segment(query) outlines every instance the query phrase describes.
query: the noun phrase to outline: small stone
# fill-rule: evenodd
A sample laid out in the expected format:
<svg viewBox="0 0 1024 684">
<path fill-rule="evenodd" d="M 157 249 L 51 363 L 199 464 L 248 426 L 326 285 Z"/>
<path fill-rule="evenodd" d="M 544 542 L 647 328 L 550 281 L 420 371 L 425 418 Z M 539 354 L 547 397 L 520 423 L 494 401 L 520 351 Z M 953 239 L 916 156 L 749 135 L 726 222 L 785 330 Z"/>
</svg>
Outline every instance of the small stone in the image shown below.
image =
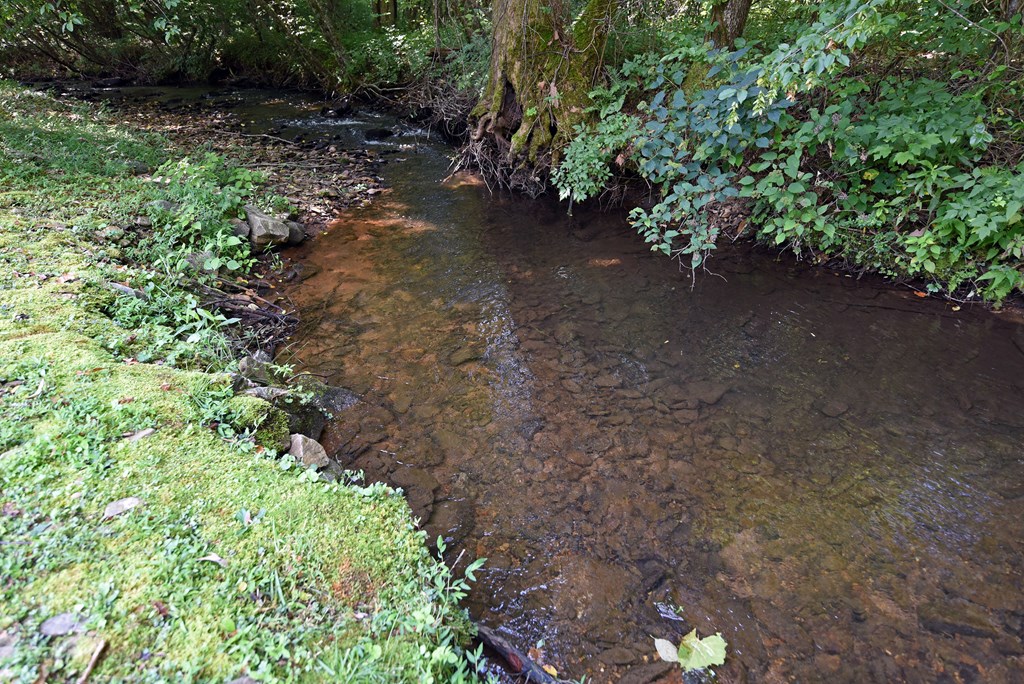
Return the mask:
<svg viewBox="0 0 1024 684">
<path fill-rule="evenodd" d="M 243 358 L 239 361 L 238 368 L 239 374 L 251 381 L 261 384 L 271 384 L 274 380 L 274 373 L 271 367 L 272 360 L 269 354 L 262 351 L 258 351 L 252 355 Z"/>
<path fill-rule="evenodd" d="M 84 627 L 84 621 L 80 615 L 72 613 L 62 613 L 44 621 L 40 627 L 40 632 L 46 636 L 62 636 L 83 631 Z"/>
<path fill-rule="evenodd" d="M 248 223 L 238 218 L 233 218 L 228 221 L 232 227 L 233 234 L 238 237 L 244 239 L 248 239 L 250 234 L 250 227 Z"/>
<path fill-rule="evenodd" d="M 321 468 L 327 466 L 329 461 L 326 451 L 320 443 L 302 434 L 292 434 L 289 453 L 307 467 Z"/>
<path fill-rule="evenodd" d="M 581 450 L 570 450 L 566 456 L 567 460 L 571 463 L 578 466 L 583 467 L 591 465 L 594 459 L 591 455 Z"/>
<path fill-rule="evenodd" d="M 571 379 L 563 379 L 561 385 L 568 391 L 573 394 L 577 394 L 582 392 L 582 387 L 575 381 Z"/>
<path fill-rule="evenodd" d="M 846 403 L 836 400 L 831 399 L 826 401 L 820 406 L 819 410 L 825 415 L 829 417 L 838 417 L 848 411 L 849 407 Z"/>
<path fill-rule="evenodd" d="M 153 211 L 172 213 L 178 211 L 181 205 L 167 200 L 157 200 L 147 203 L 146 207 Z"/>
<path fill-rule="evenodd" d="M 285 243 L 289 240 L 290 230 L 287 224 L 268 215 L 251 205 L 245 205 L 245 211 L 250 230 L 249 239 L 255 247 L 266 247 Z"/>
<path fill-rule="evenodd" d="M 731 387 L 727 384 L 709 381 L 691 383 L 687 388 L 687 393 L 692 397 L 707 405 L 713 405 L 718 403 Z"/>
<path fill-rule="evenodd" d="M 267 386 L 257 386 L 243 391 L 242 394 L 246 396 L 256 397 L 265 401 L 273 403 L 274 401 L 290 394 L 288 390 L 282 388 Z"/>
<path fill-rule="evenodd" d="M 214 258 L 214 252 L 207 250 L 189 253 L 185 257 L 185 261 L 197 272 L 205 274 L 215 274 L 220 269 L 207 267 L 207 262 Z"/>
<path fill-rule="evenodd" d="M 449 360 L 450 364 L 454 366 L 458 366 L 464 363 L 477 360 L 481 358 L 481 354 L 476 350 L 469 346 L 461 348 L 450 355 Z"/>
<path fill-rule="evenodd" d="M 293 245 L 301 244 L 306 238 L 306 234 L 305 227 L 300 223 L 293 221 L 287 221 L 286 224 L 289 230 L 289 235 L 287 241 L 288 244 Z"/>
<path fill-rule="evenodd" d="M 137 497 L 131 496 L 109 503 L 104 510 L 103 517 L 104 520 L 110 519 L 129 511 L 143 504 L 143 502 Z"/>
<path fill-rule="evenodd" d="M 614 647 L 604 651 L 598 656 L 598 660 L 608 665 L 627 665 L 633 662 L 636 658 L 635 654 L 630 650 L 624 647 Z"/>
</svg>

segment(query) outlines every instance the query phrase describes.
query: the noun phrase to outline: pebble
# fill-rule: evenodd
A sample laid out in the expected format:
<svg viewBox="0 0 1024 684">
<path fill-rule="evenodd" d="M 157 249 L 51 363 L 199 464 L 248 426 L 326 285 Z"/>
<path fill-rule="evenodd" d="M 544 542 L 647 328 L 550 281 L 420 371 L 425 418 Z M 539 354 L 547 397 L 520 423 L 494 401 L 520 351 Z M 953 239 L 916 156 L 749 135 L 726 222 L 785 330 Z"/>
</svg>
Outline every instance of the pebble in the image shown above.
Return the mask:
<svg viewBox="0 0 1024 684">
<path fill-rule="evenodd" d="M 62 636 L 83 631 L 84 627 L 84 620 L 80 615 L 72 613 L 63 613 L 46 619 L 40 627 L 40 632 L 46 636 Z"/>
</svg>

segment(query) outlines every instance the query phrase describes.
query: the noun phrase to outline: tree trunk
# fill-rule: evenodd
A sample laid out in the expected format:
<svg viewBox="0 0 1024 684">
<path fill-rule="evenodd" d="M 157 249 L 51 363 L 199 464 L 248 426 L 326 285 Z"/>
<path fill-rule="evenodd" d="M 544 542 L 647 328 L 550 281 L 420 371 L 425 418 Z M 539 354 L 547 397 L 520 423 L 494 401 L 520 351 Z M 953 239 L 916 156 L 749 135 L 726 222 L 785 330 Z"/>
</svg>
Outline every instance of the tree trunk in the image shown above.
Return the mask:
<svg viewBox="0 0 1024 684">
<path fill-rule="evenodd" d="M 716 24 L 709 37 L 717 48 L 731 49 L 737 39 L 743 34 L 753 0 L 727 0 L 723 2 L 716 2 L 711 8 L 711 19 Z"/>
<path fill-rule="evenodd" d="M 469 117 L 474 142 L 490 137 L 505 156 L 506 162 L 514 165 L 525 161 L 531 168 L 557 162 L 558 149 L 572 138 L 574 125 L 584 120 L 589 100 L 588 93 L 600 76 L 609 24 L 615 0 L 589 0 L 577 17 L 570 18 L 559 0 L 493 0 L 492 15 L 493 26 L 492 51 L 488 84 L 483 96 Z"/>
</svg>

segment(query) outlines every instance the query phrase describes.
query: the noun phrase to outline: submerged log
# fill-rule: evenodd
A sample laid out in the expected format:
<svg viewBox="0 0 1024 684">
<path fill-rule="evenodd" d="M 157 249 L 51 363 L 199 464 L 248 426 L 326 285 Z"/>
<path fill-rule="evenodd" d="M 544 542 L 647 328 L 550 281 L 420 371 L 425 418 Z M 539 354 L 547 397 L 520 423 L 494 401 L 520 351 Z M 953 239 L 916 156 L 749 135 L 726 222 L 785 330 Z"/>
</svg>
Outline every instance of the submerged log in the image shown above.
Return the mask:
<svg viewBox="0 0 1024 684">
<path fill-rule="evenodd" d="M 494 630 L 483 625 L 476 624 L 479 640 L 486 646 L 500 655 L 515 675 L 523 678 L 528 682 L 540 684 L 557 684 L 561 681 L 552 676 L 535 663 L 525 654 Z"/>
</svg>

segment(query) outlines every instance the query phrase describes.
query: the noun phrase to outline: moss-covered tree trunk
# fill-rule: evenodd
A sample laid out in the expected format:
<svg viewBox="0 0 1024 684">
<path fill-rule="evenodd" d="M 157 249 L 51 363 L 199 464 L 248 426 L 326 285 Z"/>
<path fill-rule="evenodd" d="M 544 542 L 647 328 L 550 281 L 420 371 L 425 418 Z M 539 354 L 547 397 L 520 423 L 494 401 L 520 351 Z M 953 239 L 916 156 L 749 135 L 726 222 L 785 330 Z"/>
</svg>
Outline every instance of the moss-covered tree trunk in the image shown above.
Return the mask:
<svg viewBox="0 0 1024 684">
<path fill-rule="evenodd" d="M 708 38 L 719 48 L 731 49 L 738 38 L 743 34 L 753 0 L 728 0 L 723 2 L 716 2 L 711 7 L 711 19 L 714 24 L 714 28 Z"/>
<path fill-rule="evenodd" d="M 589 100 L 588 93 L 600 77 L 609 24 L 616 0 L 590 0 L 576 16 L 570 16 L 562 0 L 492 0 L 493 34 L 489 80 L 484 95 L 470 115 L 474 141 L 492 139 L 505 157 L 506 163 L 519 164 L 525 161 L 529 166 L 544 165 L 556 159 L 559 147 L 571 138 L 574 125 L 584 119 Z"/>
</svg>

